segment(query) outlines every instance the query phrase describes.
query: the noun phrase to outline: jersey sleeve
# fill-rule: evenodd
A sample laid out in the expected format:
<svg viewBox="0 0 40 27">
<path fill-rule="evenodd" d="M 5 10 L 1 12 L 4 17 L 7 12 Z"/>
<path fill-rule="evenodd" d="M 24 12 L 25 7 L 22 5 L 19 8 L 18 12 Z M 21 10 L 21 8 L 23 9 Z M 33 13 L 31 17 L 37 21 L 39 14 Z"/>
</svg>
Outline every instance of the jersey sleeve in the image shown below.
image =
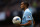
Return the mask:
<svg viewBox="0 0 40 27">
<path fill-rule="evenodd" d="M 26 20 L 32 20 L 32 13 L 30 12 L 26 12 L 25 15 Z"/>
</svg>

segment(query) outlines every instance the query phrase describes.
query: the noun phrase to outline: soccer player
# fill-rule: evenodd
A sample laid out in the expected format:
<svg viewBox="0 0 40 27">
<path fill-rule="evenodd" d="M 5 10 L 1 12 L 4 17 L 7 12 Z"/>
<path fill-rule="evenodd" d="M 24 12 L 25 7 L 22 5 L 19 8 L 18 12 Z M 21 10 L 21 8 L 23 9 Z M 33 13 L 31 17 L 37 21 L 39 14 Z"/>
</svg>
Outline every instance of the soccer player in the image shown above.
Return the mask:
<svg viewBox="0 0 40 27">
<path fill-rule="evenodd" d="M 22 27 L 33 27 L 33 19 L 32 14 L 29 9 L 28 6 L 30 5 L 26 2 L 21 2 L 21 8 L 25 9 L 24 10 L 23 16 L 22 19 L 22 23 L 18 25 L 20 25 Z"/>
</svg>

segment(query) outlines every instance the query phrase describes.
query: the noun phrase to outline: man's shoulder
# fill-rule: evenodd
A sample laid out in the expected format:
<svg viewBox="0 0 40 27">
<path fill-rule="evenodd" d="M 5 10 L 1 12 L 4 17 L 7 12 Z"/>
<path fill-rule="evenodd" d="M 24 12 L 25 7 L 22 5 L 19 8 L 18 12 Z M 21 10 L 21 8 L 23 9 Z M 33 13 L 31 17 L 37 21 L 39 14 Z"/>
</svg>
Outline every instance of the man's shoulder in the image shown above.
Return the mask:
<svg viewBox="0 0 40 27">
<path fill-rule="evenodd" d="M 26 13 L 30 13 L 32 12 L 28 9 L 26 9 L 25 11 Z"/>
</svg>

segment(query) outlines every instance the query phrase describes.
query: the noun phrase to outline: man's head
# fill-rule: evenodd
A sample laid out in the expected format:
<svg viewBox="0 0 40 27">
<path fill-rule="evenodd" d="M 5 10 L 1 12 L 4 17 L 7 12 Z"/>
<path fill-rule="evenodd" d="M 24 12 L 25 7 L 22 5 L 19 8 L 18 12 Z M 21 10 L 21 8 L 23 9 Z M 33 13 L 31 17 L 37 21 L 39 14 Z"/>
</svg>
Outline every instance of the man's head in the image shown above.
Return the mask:
<svg viewBox="0 0 40 27">
<path fill-rule="evenodd" d="M 21 2 L 21 7 L 23 10 L 26 6 L 27 9 L 29 5 L 28 2 Z"/>
</svg>

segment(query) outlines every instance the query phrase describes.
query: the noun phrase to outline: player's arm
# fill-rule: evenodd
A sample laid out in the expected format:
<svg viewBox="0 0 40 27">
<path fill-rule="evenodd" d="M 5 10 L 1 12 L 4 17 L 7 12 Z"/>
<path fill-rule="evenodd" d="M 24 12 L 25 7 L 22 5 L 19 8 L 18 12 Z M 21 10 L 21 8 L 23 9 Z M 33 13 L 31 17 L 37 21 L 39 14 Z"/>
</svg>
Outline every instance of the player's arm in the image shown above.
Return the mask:
<svg viewBox="0 0 40 27">
<path fill-rule="evenodd" d="M 28 11 L 25 15 L 26 17 L 26 21 L 28 21 L 28 22 L 24 24 L 19 24 L 22 25 L 28 25 L 32 24 L 32 14 L 29 12 Z"/>
<path fill-rule="evenodd" d="M 33 24 L 35 24 L 34 18 L 33 20 Z"/>
<path fill-rule="evenodd" d="M 28 25 L 32 24 L 32 21 L 30 20 L 29 19 L 28 23 L 24 24 L 19 24 L 22 26 Z M 36 24 L 35 23 L 34 18 L 33 20 L 33 24 Z"/>
<path fill-rule="evenodd" d="M 22 26 L 29 25 L 33 22 L 31 21 L 31 20 L 27 22 L 29 23 L 23 24 L 18 24 Z"/>
</svg>

